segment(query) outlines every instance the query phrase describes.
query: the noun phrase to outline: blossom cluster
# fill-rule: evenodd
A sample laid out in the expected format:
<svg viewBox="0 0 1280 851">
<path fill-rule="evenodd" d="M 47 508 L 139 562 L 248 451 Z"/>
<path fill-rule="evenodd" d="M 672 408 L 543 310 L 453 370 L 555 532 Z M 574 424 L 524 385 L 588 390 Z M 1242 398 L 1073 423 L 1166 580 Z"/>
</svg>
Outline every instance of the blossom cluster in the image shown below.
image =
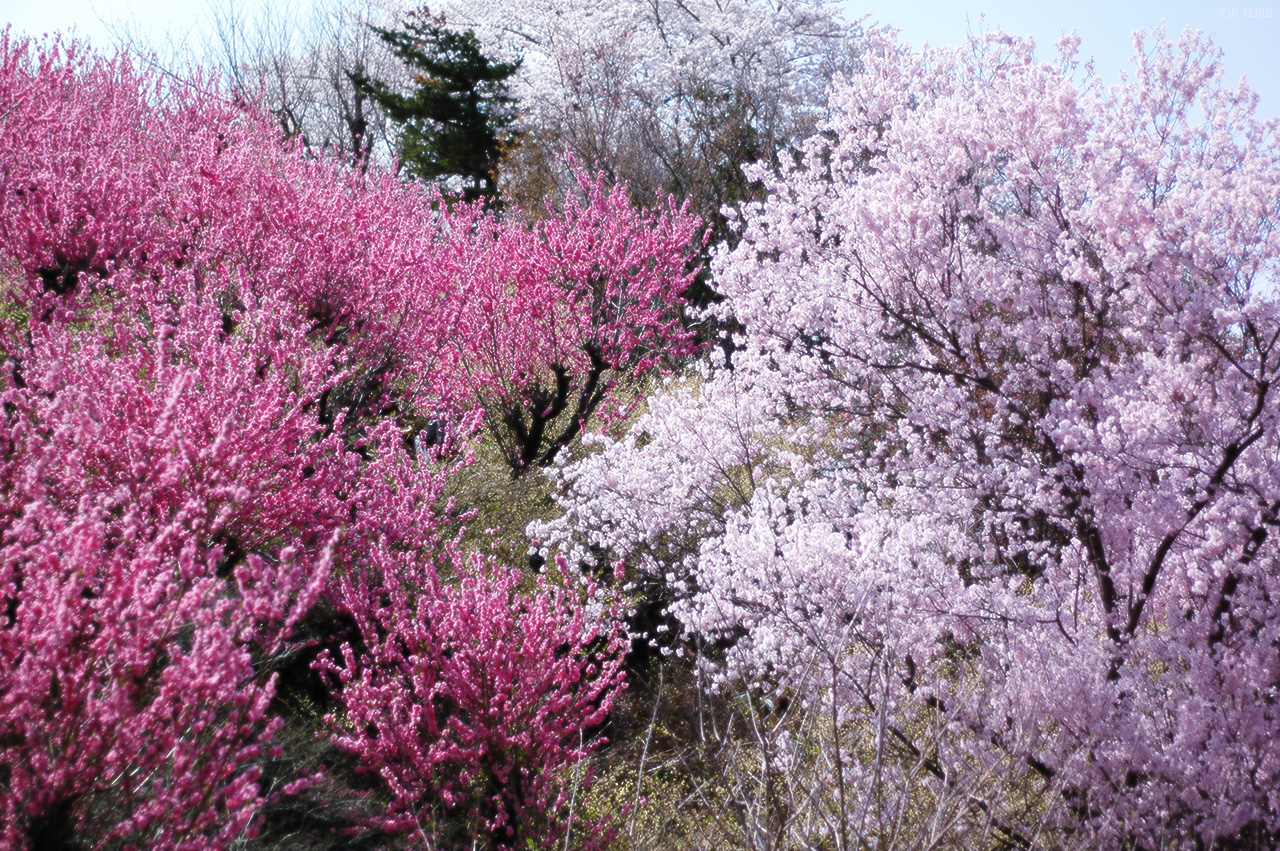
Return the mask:
<svg viewBox="0 0 1280 851">
<path fill-rule="evenodd" d="M 1056 62 L 1037 60 L 1030 42 L 993 32 L 956 49 L 914 53 L 884 34 L 871 37 L 860 71 L 835 85 L 830 118 L 794 166 L 756 172 L 769 197 L 740 211 L 740 246 L 718 253 L 714 270 L 721 318 L 738 328 L 729 358 L 655 400 L 630 434 L 564 471 L 566 517 L 538 533 L 586 560 L 606 552 L 674 587 L 674 612 L 721 686 L 808 704 L 831 717 L 829 788 L 840 787 L 839 812 L 825 823 L 831 847 L 889 837 L 913 804 L 890 794 L 920 773 L 934 802 L 994 775 L 1007 785 L 969 796 L 951 836 L 963 846 L 981 834 L 1026 847 L 1052 834 L 1096 847 L 1235 847 L 1232 842 L 1269 844 L 1280 831 L 1280 656 L 1278 513 L 1280 509 L 1280 304 L 1280 149 L 1276 123 L 1255 118 L 1256 93 L 1222 83 L 1218 55 L 1202 36 L 1137 41 L 1132 79 L 1110 88 L 1075 66 L 1076 41 L 1064 40 Z"/>
<path fill-rule="evenodd" d="M 563 383 L 590 401 L 575 412 L 576 429 L 533 444 L 541 455 L 572 438 L 611 396 L 617 376 L 658 369 L 664 351 L 685 351 L 688 338 L 675 320 L 697 223 L 677 209 L 643 214 L 584 175 L 584 195 L 538 224 L 464 205 L 451 208 L 429 190 L 282 142 L 268 120 L 220 97 L 216 80 L 174 80 L 57 40 L 37 46 L 0 36 L 0 767 L 0 846 L 22 849 L 61 837 L 91 847 L 223 849 L 256 833 L 267 798 L 262 768 L 279 756 L 275 669 L 307 649 L 298 625 L 320 603 L 360 624 L 360 637 L 318 664 L 334 691 L 333 742 L 357 755 L 393 803 L 384 823 L 406 829 L 405 814 L 470 815 L 518 845 L 530 830 L 557 831 L 570 767 L 593 749 L 593 737 L 621 684 L 616 613 L 603 595 L 563 576 L 522 584 L 520 571 L 463 558 L 456 549 L 458 509 L 442 497 L 447 477 L 470 457 L 458 448 L 476 416 L 504 417 L 539 382 Z M 419 439 L 428 421 L 444 433 L 444 447 Z M 474 801 L 466 797 L 481 774 L 491 783 Z M 605 363 L 584 391 L 593 356 Z"/>
</svg>

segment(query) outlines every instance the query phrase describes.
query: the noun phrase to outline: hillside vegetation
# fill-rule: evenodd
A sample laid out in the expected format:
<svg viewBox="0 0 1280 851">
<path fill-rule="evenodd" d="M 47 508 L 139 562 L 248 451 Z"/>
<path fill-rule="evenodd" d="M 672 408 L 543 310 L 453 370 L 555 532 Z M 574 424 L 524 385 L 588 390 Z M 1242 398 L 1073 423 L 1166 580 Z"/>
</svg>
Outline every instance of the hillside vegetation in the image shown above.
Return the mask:
<svg viewBox="0 0 1280 851">
<path fill-rule="evenodd" d="M 1280 143 L 1246 86 L 1227 87 L 1207 39 L 1139 36 L 1131 80 L 1111 88 L 1078 67 L 1071 38 L 1049 60 L 1002 32 L 922 55 L 813 3 L 622 3 L 607 15 L 566 3 L 477 4 L 462 23 L 470 62 L 487 49 L 510 79 L 491 173 L 424 184 L 365 146 L 316 144 L 324 113 L 278 62 L 281 86 L 252 90 L 253 73 L 178 76 L 60 39 L 0 46 L 0 849 L 1012 849 L 1268 849 L 1280 839 Z M 371 61 L 335 84 L 337 93 L 429 90 L 430 77 L 400 79 Z M 444 45 L 447 20 L 419 14 L 414 25 Z"/>
</svg>

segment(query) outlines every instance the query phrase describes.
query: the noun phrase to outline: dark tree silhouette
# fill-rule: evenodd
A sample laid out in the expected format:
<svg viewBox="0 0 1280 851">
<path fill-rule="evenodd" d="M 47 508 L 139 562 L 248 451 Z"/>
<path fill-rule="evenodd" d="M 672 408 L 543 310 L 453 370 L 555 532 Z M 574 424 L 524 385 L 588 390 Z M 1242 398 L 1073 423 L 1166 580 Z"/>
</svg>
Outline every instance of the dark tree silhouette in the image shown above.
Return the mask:
<svg viewBox="0 0 1280 851">
<path fill-rule="evenodd" d="M 372 97 L 399 126 L 401 162 L 410 174 L 429 180 L 461 179 L 461 198 L 470 202 L 484 196 L 492 204 L 498 203 L 495 171 L 504 146 L 513 138 L 506 131 L 516 118 L 515 99 L 509 95 L 509 80 L 521 63 L 498 63 L 484 54 L 474 33 L 447 29 L 444 16 L 432 16 L 425 7 L 408 15 L 401 30 L 372 28 L 413 72 L 413 92 L 405 94 L 395 91 L 384 82 L 353 70 L 349 76 L 357 88 Z"/>
</svg>

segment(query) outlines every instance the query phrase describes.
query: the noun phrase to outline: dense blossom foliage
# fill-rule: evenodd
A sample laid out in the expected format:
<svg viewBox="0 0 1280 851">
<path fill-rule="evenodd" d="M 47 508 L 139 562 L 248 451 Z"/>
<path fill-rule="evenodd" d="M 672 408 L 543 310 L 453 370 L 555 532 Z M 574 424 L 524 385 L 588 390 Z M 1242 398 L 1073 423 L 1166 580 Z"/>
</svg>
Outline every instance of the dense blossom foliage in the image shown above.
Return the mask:
<svg viewBox="0 0 1280 851">
<path fill-rule="evenodd" d="M 669 201 L 666 210 L 648 213 L 632 206 L 623 188 L 606 189 L 602 181 L 578 172 L 579 193 L 568 196 L 562 210 L 528 228 L 496 225 L 481 230 L 469 253 L 472 263 L 456 356 L 472 374 L 473 401 L 488 411 L 487 424 L 514 470 L 552 461 L 561 447 L 577 437 L 595 412 L 609 419 L 621 412 L 611 402 L 620 379 L 631 384 L 693 350 L 692 335 L 681 326 L 681 295 L 694 276 L 691 259 L 699 228 L 698 220 Z"/>
<path fill-rule="evenodd" d="M 345 599 L 363 601 L 355 610 L 363 651 L 344 645 L 339 660 L 322 656 L 321 666 L 340 682 L 345 726 L 336 741 L 384 779 L 395 797 L 389 818 L 394 825 L 428 834 L 436 832 L 433 809 L 463 811 L 465 832 L 450 843 L 465 847 L 468 836 L 491 835 L 502 849 L 553 841 L 573 825 L 569 802 L 583 778 L 572 776 L 579 763 L 604 740 L 584 738 L 584 731 L 603 723 L 622 680 L 621 654 L 624 644 L 616 612 L 596 606 L 599 615 L 590 617 L 565 571 L 540 576 L 531 592 L 522 591 L 520 571 L 486 564 L 477 557 L 465 565 L 455 556 L 450 573 L 464 577 L 457 587 L 444 586 L 430 564 L 408 561 L 383 567 L 377 584 L 346 582 Z M 598 827 L 579 816 L 579 833 L 590 838 Z"/>
<path fill-rule="evenodd" d="M 1072 39 L 1049 64 L 1020 39 L 992 33 L 955 50 L 914 54 L 883 33 L 863 37 L 821 4 L 660 3 L 475 6 L 469 14 L 482 40 L 522 39 L 529 133 L 576 132 L 581 158 L 613 169 L 631 144 L 654 169 L 640 193 L 685 179 L 669 153 L 720 150 L 728 169 L 823 116 L 796 159 L 751 170 L 765 192 L 739 210 L 736 241 L 716 254 L 713 319 L 736 336 L 663 391 L 620 439 L 588 434 L 591 420 L 621 420 L 637 387 L 694 347 L 679 318 L 700 223 L 670 200 L 642 213 L 620 188 L 569 164 L 562 205 L 501 215 L 282 140 L 271 120 L 221 98 L 216 81 L 167 79 L 56 41 L 39 48 L 0 36 L 0 847 L 227 848 L 249 842 L 280 798 L 342 782 L 370 815 L 334 829 L 343 841 L 371 829 L 425 846 L 597 845 L 607 832 L 599 802 L 581 799 L 622 684 L 624 602 L 597 583 L 607 563 L 655 622 L 654 643 L 694 658 L 694 683 L 704 773 L 690 788 L 712 819 L 738 819 L 746 847 L 996 847 L 1265 848 L 1280 842 L 1280 406 L 1280 122 L 1259 122 L 1248 88 L 1223 86 L 1215 51 L 1198 36 L 1138 42 L 1132 79 L 1112 88 L 1076 68 Z M 464 551 L 468 508 L 451 502 L 475 432 L 493 441 L 513 472 L 550 465 L 565 514 L 536 527 L 551 564 L 537 572 Z M 299 754 L 295 725 L 352 761 L 355 777 Z M 328 695 L 308 723 L 282 696 L 299 675 Z M 664 688 L 660 672 L 631 802 L 641 801 Z M 823 108 L 814 86 L 837 64 L 847 69 Z M 584 438 L 597 448 L 562 467 L 568 443 Z"/>
<path fill-rule="evenodd" d="M 0 552 L 0 591 L 8 606 L 0 633 L 0 761 L 6 779 L 0 797 L 5 847 L 20 847 L 24 827 L 64 821 L 97 842 L 156 847 L 203 847 L 203 838 L 222 846 L 245 831 L 260 803 L 256 765 L 276 723 L 267 713 L 273 682 L 255 671 L 251 649 L 274 657 L 320 589 L 330 555 L 323 539 L 314 550 L 294 545 L 259 555 L 261 545 L 291 525 L 290 515 L 314 502 L 298 489 L 299 469 L 309 464 L 324 467 L 332 446 L 310 440 L 315 420 L 298 409 L 296 390 L 276 370 L 261 374 L 261 357 L 288 352 L 291 342 L 283 328 L 256 328 L 237 340 L 209 348 L 204 340 L 220 335 L 218 314 L 187 307 L 171 317 L 177 324 L 163 337 L 129 338 L 134 329 L 122 322 L 109 340 L 56 323 L 32 323 L 22 362 L 10 362 L 4 398 L 3 546 Z M 237 563 L 227 556 L 232 538 L 255 551 Z M 304 373 L 298 378 L 315 393 L 318 377 Z"/>
<path fill-rule="evenodd" d="M 6 184 L 0 229 L 11 257 L 48 292 L 66 294 L 87 274 L 89 287 L 106 286 L 110 272 L 123 266 L 155 273 L 175 263 L 192 270 L 198 286 L 209 287 L 232 325 L 239 310 L 255 310 L 264 295 L 282 296 L 303 312 L 310 335 L 338 350 L 348 381 L 325 398 L 321 416 L 331 420 L 340 409 L 354 416 L 391 385 L 418 411 L 470 411 L 478 401 L 492 404 L 494 418 L 512 417 L 520 398 L 493 397 L 493 386 L 522 389 L 535 380 L 553 388 L 564 372 L 575 395 L 589 382 L 591 404 L 576 413 L 581 421 L 610 396 L 609 375 L 588 382 L 595 350 L 607 369 L 640 375 L 657 365 L 662 351 L 681 352 L 688 341 L 676 318 L 697 223 L 677 209 L 648 215 L 632 209 L 620 191 L 607 192 L 579 171 L 586 200 L 573 199 L 537 227 L 514 215 L 498 221 L 473 204 L 440 210 L 432 196 L 383 174 L 354 174 L 329 161 L 308 161 L 272 142 L 273 131 L 189 87 L 149 94 L 177 101 L 166 118 L 171 134 L 149 132 L 155 116 L 138 87 L 158 87 L 154 79 L 135 80 L 125 63 L 100 63 L 83 73 L 46 55 L 37 88 L 23 91 L 22 53 L 7 53 L 10 109 L 5 122 Z"/>
<path fill-rule="evenodd" d="M 653 3 L 620 3 L 606 7 L 572 0 L 553 2 L 535 1 L 514 4 L 480 3 L 459 10 L 448 19 L 455 25 L 473 27 L 481 40 L 527 54 L 523 98 L 542 109 L 545 102 L 560 101 L 557 111 L 567 110 L 578 89 L 563 87 L 564 75 L 578 79 L 584 91 L 590 91 L 594 82 L 622 84 L 618 91 L 633 95 L 647 77 L 655 93 L 677 91 L 682 82 L 700 81 L 725 91 L 742 90 L 764 101 L 767 92 L 780 96 L 773 109 L 813 109 L 826 91 L 820 74 L 834 59 L 831 45 L 850 39 L 852 31 L 831 4 L 820 2 L 770 3 L 741 0 L 735 2 Z M 591 67 L 594 56 L 608 60 L 613 67 Z M 602 101 L 589 104 L 592 109 L 605 107 Z"/>
<path fill-rule="evenodd" d="M 584 752 L 620 681 L 610 609 L 570 587 L 517 591 L 515 575 L 498 570 L 466 579 L 444 529 L 458 514 L 441 496 L 445 479 L 468 455 L 443 456 L 413 439 L 427 417 L 451 417 L 450 443 L 465 433 L 481 389 L 499 383 L 476 354 L 490 343 L 468 338 L 472 288 L 508 241 L 532 241 L 559 258 L 554 225 L 538 230 L 516 218 L 499 222 L 476 206 L 440 210 L 437 197 L 382 174 L 363 174 L 282 143 L 269 122 L 220 100 L 212 81 L 170 81 L 58 42 L 38 48 L 2 36 L 0 49 L 0 562 L 0 845 L 17 848 L 53 841 L 93 847 L 224 848 L 254 834 L 265 799 L 261 769 L 278 752 L 274 670 L 302 651 L 295 628 L 317 600 L 372 629 L 410 615 L 356 589 L 405 587 L 401 602 L 437 613 L 406 636 L 417 673 L 450 685 L 449 699 L 472 714 L 471 728 L 436 705 L 442 728 L 407 732 L 461 778 L 485 768 L 549 802 L 539 813 L 557 819 L 560 768 Z M 545 284 L 534 267 L 510 269 L 508 297 L 520 280 L 540 285 L 541 305 L 494 303 L 496 315 L 521 327 L 520 306 L 557 312 L 555 354 L 541 354 L 537 337 L 506 334 L 503 364 L 545 371 L 587 343 L 609 353 L 611 368 L 648 369 L 661 347 L 684 339 L 655 299 L 678 293 L 688 246 L 672 241 L 672 228 L 690 228 L 681 216 L 626 218 L 607 193 L 564 214 L 577 239 L 657 245 L 641 258 L 599 250 L 597 261 L 626 265 L 599 273 L 611 282 L 611 308 L 592 313 L 566 271 Z M 355 659 L 362 676 L 387 684 L 404 674 L 370 632 Z M 498 600 L 509 607 L 506 631 L 467 634 L 480 665 L 450 653 L 475 611 L 496 627 Z M 509 726 L 490 728 L 514 743 L 501 759 L 475 740 L 488 710 L 523 728 L 527 748 Z M 381 754 L 367 766 L 389 782 L 416 767 Z M 462 695 L 493 680 L 507 691 Z M 436 562 L 458 567 L 436 577 Z"/>
<path fill-rule="evenodd" d="M 1132 79 L 1116 88 L 1075 74 L 1070 40 L 1056 65 L 1035 60 L 1030 44 L 997 32 L 954 50 L 916 54 L 879 35 L 862 54 L 865 69 L 835 86 L 830 118 L 796 167 L 764 179 L 770 198 L 743 211 L 741 246 L 716 259 L 722 310 L 745 328 L 730 359 L 656 400 L 627 437 L 565 471 L 567 519 L 550 532 L 664 575 L 679 597 L 675 610 L 691 639 L 719 643 L 707 661 L 726 689 L 743 682 L 777 708 L 799 700 L 828 719 L 828 817 L 815 828 L 832 847 L 903 842 L 902 825 L 930 826 L 913 813 L 959 790 L 969 814 L 949 826 L 951 841 L 1120 847 L 1269 847 L 1280 832 L 1280 617 L 1280 520 L 1280 348 L 1280 147 L 1276 123 L 1253 118 L 1256 96 L 1243 85 L 1224 87 L 1213 48 L 1193 33 L 1176 44 L 1138 40 Z M 973 778 L 1005 777 L 1004 791 Z"/>
</svg>

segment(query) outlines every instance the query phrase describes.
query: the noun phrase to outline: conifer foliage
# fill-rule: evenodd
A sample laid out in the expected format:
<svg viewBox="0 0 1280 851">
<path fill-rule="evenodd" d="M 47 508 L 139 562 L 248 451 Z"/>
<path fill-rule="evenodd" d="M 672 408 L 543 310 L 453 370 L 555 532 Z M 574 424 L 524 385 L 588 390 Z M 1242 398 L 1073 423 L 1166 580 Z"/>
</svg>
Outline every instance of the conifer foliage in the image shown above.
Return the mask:
<svg viewBox="0 0 1280 851">
<path fill-rule="evenodd" d="M 519 61 L 503 63 L 487 57 L 474 33 L 447 28 L 443 16 L 432 16 L 425 8 L 408 14 L 401 29 L 373 28 L 377 34 L 412 72 L 413 91 L 407 94 L 395 90 L 386 83 L 357 72 L 350 76 L 356 87 L 372 97 L 399 126 L 400 162 L 414 176 L 433 181 L 461 180 L 463 200 L 472 201 L 482 197 L 497 201 L 496 171 L 504 146 L 512 140 L 503 132 L 516 120 L 515 99 L 508 94 L 508 81 L 519 68 Z"/>
</svg>

